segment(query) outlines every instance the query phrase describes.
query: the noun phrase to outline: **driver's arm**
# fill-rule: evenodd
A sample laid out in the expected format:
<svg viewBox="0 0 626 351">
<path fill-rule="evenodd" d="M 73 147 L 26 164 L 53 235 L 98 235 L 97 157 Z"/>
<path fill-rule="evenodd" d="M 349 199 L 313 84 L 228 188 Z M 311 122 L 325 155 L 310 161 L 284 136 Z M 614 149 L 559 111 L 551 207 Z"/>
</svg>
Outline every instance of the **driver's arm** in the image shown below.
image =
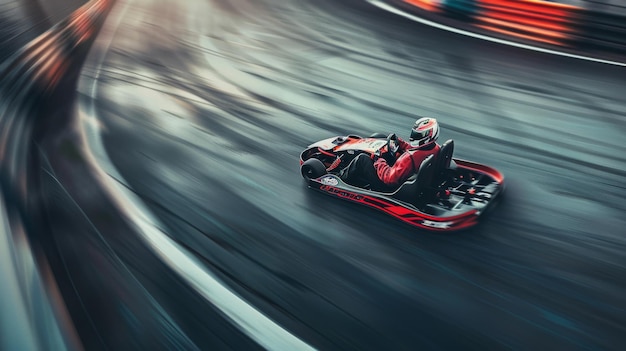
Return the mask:
<svg viewBox="0 0 626 351">
<path fill-rule="evenodd" d="M 399 147 L 399 151 L 403 153 L 407 150 L 411 148 L 411 145 L 407 142 L 402 139 L 403 138 L 398 137 L 397 140 Z"/>
<path fill-rule="evenodd" d="M 389 166 L 385 159 L 381 157 L 374 162 L 374 167 L 380 180 L 387 185 L 395 186 L 407 179 L 410 175 L 413 169 L 411 161 L 411 154 L 405 153 L 398 158 L 393 167 Z"/>
</svg>

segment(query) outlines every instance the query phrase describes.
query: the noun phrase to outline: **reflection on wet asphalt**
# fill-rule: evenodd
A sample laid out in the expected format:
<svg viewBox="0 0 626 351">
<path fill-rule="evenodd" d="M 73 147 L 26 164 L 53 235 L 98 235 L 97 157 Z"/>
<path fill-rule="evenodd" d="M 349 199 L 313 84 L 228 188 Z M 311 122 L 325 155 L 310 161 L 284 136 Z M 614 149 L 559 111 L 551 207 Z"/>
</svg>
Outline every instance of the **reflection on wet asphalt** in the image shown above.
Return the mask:
<svg viewBox="0 0 626 351">
<path fill-rule="evenodd" d="M 385 13 L 358 1 L 299 1 L 294 0 L 120 0 L 102 35 L 113 36 L 110 46 L 98 46 L 82 72 L 85 77 L 97 77 L 97 89 L 83 83 L 78 89 L 82 101 L 96 92 L 95 109 L 110 159 L 129 186 L 163 225 L 163 231 L 215 273 L 228 287 L 276 323 L 317 349 L 611 349 L 625 340 L 625 176 L 623 69 L 538 54 L 437 31 Z M 342 133 L 395 132 L 406 138 L 413 121 L 423 115 L 438 117 L 443 127 L 441 141 L 452 138 L 456 143 L 456 156 L 495 166 L 507 176 L 506 199 L 477 229 L 448 236 L 423 232 L 400 223 L 384 214 L 308 191 L 298 173 L 298 154 L 307 144 Z M 82 258 L 95 262 L 94 255 L 115 255 L 114 263 L 92 269 L 106 279 L 119 275 L 119 281 L 109 281 L 112 296 L 137 301 L 121 325 L 133 325 L 133 317 L 146 323 L 146 332 L 115 327 L 119 320 L 100 318 L 87 297 L 83 308 L 91 313 L 95 341 L 86 341 L 87 346 L 122 345 L 122 338 L 134 338 L 131 347 L 251 348 L 256 346 L 174 275 L 129 231 L 101 237 L 100 244 L 77 238 L 76 249 L 66 251 L 78 260 L 81 255 L 79 241 L 94 251 Z M 68 168 L 62 156 L 50 156 L 51 167 L 56 168 L 58 181 L 80 189 L 81 171 Z M 96 226 L 129 226 L 123 219 L 95 218 Z M 48 152 L 51 155 L 64 147 L 57 137 Z M 83 284 L 84 293 L 97 290 L 99 284 Z M 77 280 L 90 274 L 77 270 L 71 274 Z"/>
</svg>

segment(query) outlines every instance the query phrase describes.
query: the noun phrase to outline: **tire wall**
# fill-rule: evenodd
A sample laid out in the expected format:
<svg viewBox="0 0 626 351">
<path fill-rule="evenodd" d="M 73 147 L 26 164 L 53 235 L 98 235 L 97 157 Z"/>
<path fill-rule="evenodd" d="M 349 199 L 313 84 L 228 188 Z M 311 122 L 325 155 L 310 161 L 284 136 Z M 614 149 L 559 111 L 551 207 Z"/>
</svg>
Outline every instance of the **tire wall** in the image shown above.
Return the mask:
<svg viewBox="0 0 626 351">
<path fill-rule="evenodd" d="M 390 4 L 419 14 L 433 20 L 439 19 L 448 24 L 460 23 L 482 33 L 490 33 L 497 37 L 503 37 L 523 42 L 532 42 L 550 46 L 556 46 L 599 53 L 626 55 L 626 4 L 618 0 L 562 0 L 558 1 L 536 0 L 385 0 Z"/>
</svg>

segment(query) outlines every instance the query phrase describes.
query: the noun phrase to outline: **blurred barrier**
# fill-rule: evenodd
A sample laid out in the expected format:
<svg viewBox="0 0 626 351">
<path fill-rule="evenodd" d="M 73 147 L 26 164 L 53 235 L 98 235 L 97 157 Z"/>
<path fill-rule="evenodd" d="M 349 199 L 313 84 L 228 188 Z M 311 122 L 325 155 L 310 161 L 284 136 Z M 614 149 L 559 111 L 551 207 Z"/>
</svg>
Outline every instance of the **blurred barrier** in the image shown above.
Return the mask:
<svg viewBox="0 0 626 351">
<path fill-rule="evenodd" d="M 72 96 L 54 95 L 55 88 L 62 83 L 66 87 L 76 85 L 76 75 L 69 75 L 69 68 L 81 66 L 87 51 L 115 0 L 92 0 L 81 7 L 65 19 L 9 57 L 0 67 L 0 254 L 2 258 L 0 267 L 0 350 L 78 350 L 82 349 L 65 312 L 65 307 L 55 287 L 55 283 L 46 268 L 46 258 L 41 254 L 37 254 L 38 242 L 31 239 L 37 234 L 46 235 L 45 217 L 40 210 L 41 199 L 39 177 L 41 162 L 37 155 L 36 136 L 46 128 L 48 111 L 44 107 L 49 100 L 74 98 Z"/>
<path fill-rule="evenodd" d="M 25 87 L 34 80 L 44 85 L 46 89 L 52 89 L 67 70 L 69 62 L 69 56 L 88 39 L 92 39 L 102 23 L 104 17 L 114 0 L 92 0 L 76 10 L 67 18 L 56 25 L 51 29 L 29 43 L 0 65 L 0 82 L 9 79 L 16 79 L 15 83 L 19 83 Z M 0 97 L 6 100 L 5 95 Z M 20 85 L 11 87 L 15 89 Z"/>
<path fill-rule="evenodd" d="M 466 25 L 498 35 L 521 40 L 570 48 L 605 52 L 622 55 L 626 55 L 626 6 L 608 4 L 608 0 L 597 1 L 577 0 L 579 6 L 544 0 L 387 0 L 385 1 L 402 8 L 419 12 L 426 16 L 436 15 L 448 25 L 455 26 L 451 22 L 459 19 L 463 21 L 461 26 Z"/>
<path fill-rule="evenodd" d="M 477 0 L 441 0 L 440 8 L 444 9 L 447 14 L 458 18 L 465 19 L 471 19 L 477 13 L 478 7 Z"/>
<path fill-rule="evenodd" d="M 478 0 L 479 11 L 476 15 L 476 26 L 492 31 L 511 36 L 556 45 L 564 46 L 570 44 L 575 31 L 573 18 L 574 12 L 580 9 L 574 6 L 538 0 Z"/>
<path fill-rule="evenodd" d="M 440 7 L 440 2 L 437 0 L 404 0 L 405 3 L 418 7 L 425 10 L 435 12 L 439 11 Z"/>
<path fill-rule="evenodd" d="M 585 10 L 581 10 L 577 14 L 577 39 L 579 46 L 594 50 L 605 50 L 621 54 L 626 54 L 626 16 L 613 13 Z"/>
</svg>

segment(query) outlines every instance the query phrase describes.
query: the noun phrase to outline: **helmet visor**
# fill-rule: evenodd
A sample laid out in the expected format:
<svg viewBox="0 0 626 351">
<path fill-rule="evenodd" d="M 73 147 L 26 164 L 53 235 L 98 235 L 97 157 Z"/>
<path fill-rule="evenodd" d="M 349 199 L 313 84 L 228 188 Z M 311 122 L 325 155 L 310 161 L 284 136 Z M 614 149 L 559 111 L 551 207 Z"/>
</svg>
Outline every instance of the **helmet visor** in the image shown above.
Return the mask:
<svg viewBox="0 0 626 351">
<path fill-rule="evenodd" d="M 420 131 L 414 129 L 413 128 L 410 137 L 410 141 L 419 141 L 429 136 L 432 131 L 432 129 L 428 129 Z"/>
</svg>

